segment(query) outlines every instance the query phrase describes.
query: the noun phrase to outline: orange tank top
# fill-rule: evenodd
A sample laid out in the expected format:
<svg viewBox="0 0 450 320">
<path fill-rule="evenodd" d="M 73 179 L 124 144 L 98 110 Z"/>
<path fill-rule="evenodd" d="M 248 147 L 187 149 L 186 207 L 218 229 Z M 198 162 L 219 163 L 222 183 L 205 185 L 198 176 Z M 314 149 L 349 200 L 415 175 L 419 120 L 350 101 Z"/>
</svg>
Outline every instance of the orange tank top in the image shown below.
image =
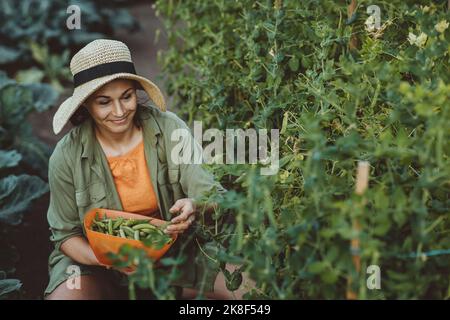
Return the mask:
<svg viewBox="0 0 450 320">
<path fill-rule="evenodd" d="M 119 197 L 124 211 L 146 215 L 153 215 L 157 214 L 158 207 L 157 198 L 153 188 L 145 157 L 144 148 L 144 142 L 142 141 L 138 145 L 123 155 L 106 157 L 108 161 Z"/>
</svg>

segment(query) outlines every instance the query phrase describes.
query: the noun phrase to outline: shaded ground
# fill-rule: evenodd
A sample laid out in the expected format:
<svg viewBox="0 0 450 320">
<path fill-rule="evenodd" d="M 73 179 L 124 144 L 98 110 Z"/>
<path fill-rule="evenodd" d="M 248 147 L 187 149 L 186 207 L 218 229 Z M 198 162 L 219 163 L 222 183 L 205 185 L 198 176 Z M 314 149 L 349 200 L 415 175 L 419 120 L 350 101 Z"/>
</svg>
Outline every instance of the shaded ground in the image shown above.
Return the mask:
<svg viewBox="0 0 450 320">
<path fill-rule="evenodd" d="M 26 299 L 41 299 L 48 280 L 47 260 L 52 247 L 49 238 L 50 234 L 46 218 L 49 199 L 49 194 L 34 202 L 31 210 L 25 215 L 23 223 L 17 227 L 13 228 L 12 237 L 21 258 L 17 264 L 15 277 L 21 280 L 23 284 L 21 296 Z M 113 38 L 123 41 L 129 46 L 138 74 L 148 77 L 159 86 L 167 100 L 167 103 L 170 107 L 170 100 L 165 93 L 162 83 L 158 76 L 160 72 L 156 59 L 157 50 L 164 48 L 166 44 L 163 31 L 161 34 L 158 45 L 153 44 L 157 28 L 162 28 L 162 24 L 155 16 L 151 4 L 138 4 L 131 8 L 131 12 L 140 22 L 142 30 L 134 34 L 118 33 Z M 72 88 L 68 88 L 67 94 L 61 96 L 57 106 L 46 112 L 29 115 L 29 121 L 37 137 L 49 144 L 52 148 L 72 127 L 69 123 L 60 134 L 55 136 L 52 130 L 52 120 L 58 105 L 71 94 Z"/>
</svg>

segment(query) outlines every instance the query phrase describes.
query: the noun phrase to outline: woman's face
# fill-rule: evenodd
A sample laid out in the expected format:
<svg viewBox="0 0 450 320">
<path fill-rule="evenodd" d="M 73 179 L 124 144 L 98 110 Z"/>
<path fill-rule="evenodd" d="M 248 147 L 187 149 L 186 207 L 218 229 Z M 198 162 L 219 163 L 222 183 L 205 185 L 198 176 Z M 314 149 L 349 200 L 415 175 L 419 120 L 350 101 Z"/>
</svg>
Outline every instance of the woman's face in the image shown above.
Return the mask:
<svg viewBox="0 0 450 320">
<path fill-rule="evenodd" d="M 121 79 L 117 79 L 106 84 L 95 92 L 86 100 L 85 105 L 96 124 L 99 128 L 112 133 L 120 133 L 125 132 L 133 126 L 133 118 L 136 112 L 137 106 L 137 100 L 135 84 L 132 80 Z"/>
</svg>

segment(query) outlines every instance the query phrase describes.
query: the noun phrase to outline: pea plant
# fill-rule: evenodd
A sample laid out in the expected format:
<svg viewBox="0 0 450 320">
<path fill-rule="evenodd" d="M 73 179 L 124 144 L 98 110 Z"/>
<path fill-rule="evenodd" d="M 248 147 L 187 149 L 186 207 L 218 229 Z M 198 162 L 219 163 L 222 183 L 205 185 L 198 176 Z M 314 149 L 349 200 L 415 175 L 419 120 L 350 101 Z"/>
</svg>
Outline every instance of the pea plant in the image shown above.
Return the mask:
<svg viewBox="0 0 450 320">
<path fill-rule="evenodd" d="M 256 288 L 246 296 L 273 299 L 346 299 L 350 278 L 352 289 L 360 299 L 383 299 L 450 298 L 449 250 L 450 136 L 449 72 L 450 16 L 446 1 L 352 1 L 350 5 L 343 1 L 296 1 L 292 0 L 258 1 L 174 1 L 156 1 L 157 14 L 163 20 L 169 41 L 169 49 L 158 54 L 166 76 L 168 93 L 174 96 L 173 109 L 178 109 L 190 121 L 199 120 L 213 128 L 280 129 L 280 171 L 274 176 L 261 176 L 257 165 L 213 165 L 209 167 L 229 191 L 218 199 L 221 210 L 214 216 L 229 215 L 232 219 L 229 225 L 205 231 L 217 252 L 216 259 L 241 265 L 256 282 Z M 370 164 L 368 187 L 364 194 L 355 194 L 356 167 L 360 160 Z M 381 273 L 381 289 L 371 290 L 366 285 L 368 266 L 379 266 Z M 380 8 L 380 26 L 375 28 L 366 8 L 375 4 Z M 355 268 L 350 242 L 357 237 L 359 242 L 360 271 Z M 359 221 L 359 228 L 354 228 L 354 221 Z"/>
</svg>

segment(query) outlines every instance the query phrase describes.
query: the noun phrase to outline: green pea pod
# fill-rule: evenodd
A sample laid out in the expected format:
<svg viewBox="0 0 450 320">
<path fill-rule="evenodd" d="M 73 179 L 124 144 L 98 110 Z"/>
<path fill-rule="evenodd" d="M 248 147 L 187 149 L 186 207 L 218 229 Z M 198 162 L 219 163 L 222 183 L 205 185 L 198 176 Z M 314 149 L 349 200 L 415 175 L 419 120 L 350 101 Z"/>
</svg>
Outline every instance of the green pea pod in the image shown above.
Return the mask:
<svg viewBox="0 0 450 320">
<path fill-rule="evenodd" d="M 126 235 L 130 237 L 134 237 L 134 230 L 129 227 L 122 225 L 120 228 L 124 231 Z"/>
<path fill-rule="evenodd" d="M 132 227 L 136 225 L 144 223 L 148 223 L 148 220 L 132 219 L 128 219 L 130 220 L 127 220 L 124 224 L 129 227 Z"/>
<path fill-rule="evenodd" d="M 120 237 L 125 238 L 126 238 L 125 232 L 121 229 L 119 229 L 119 233 Z"/>
<path fill-rule="evenodd" d="M 164 236 L 162 237 L 167 236 L 162 229 L 157 228 L 149 230 L 151 232 L 148 232 L 150 235 L 159 237 Z"/>
<path fill-rule="evenodd" d="M 141 229 L 138 231 L 144 232 L 146 234 L 157 232 L 157 230 L 153 229 L 143 228 L 145 229 Z"/>
<path fill-rule="evenodd" d="M 139 224 L 132 227 L 133 230 L 150 229 L 156 229 L 158 228 L 153 225 L 148 223 L 141 223 L 143 224 Z"/>
<path fill-rule="evenodd" d="M 139 241 L 140 239 L 139 232 L 140 231 L 136 230 L 134 232 L 134 239 Z"/>
<path fill-rule="evenodd" d="M 125 220 L 121 217 L 120 217 L 114 222 L 113 227 L 113 229 L 117 229 L 123 222 Z"/>
<path fill-rule="evenodd" d="M 113 233 L 113 225 L 112 220 L 108 220 L 108 232 L 111 236 Z"/>
<path fill-rule="evenodd" d="M 94 225 L 95 225 L 101 228 L 105 228 L 105 227 L 104 223 L 103 223 L 99 221 L 94 221 L 96 220 L 93 221 Z"/>
<path fill-rule="evenodd" d="M 104 224 L 100 222 L 95 222 L 97 223 L 94 223 L 95 228 L 96 226 L 96 230 L 97 232 L 106 233 L 105 230 L 107 229 L 105 225 Z"/>
</svg>

